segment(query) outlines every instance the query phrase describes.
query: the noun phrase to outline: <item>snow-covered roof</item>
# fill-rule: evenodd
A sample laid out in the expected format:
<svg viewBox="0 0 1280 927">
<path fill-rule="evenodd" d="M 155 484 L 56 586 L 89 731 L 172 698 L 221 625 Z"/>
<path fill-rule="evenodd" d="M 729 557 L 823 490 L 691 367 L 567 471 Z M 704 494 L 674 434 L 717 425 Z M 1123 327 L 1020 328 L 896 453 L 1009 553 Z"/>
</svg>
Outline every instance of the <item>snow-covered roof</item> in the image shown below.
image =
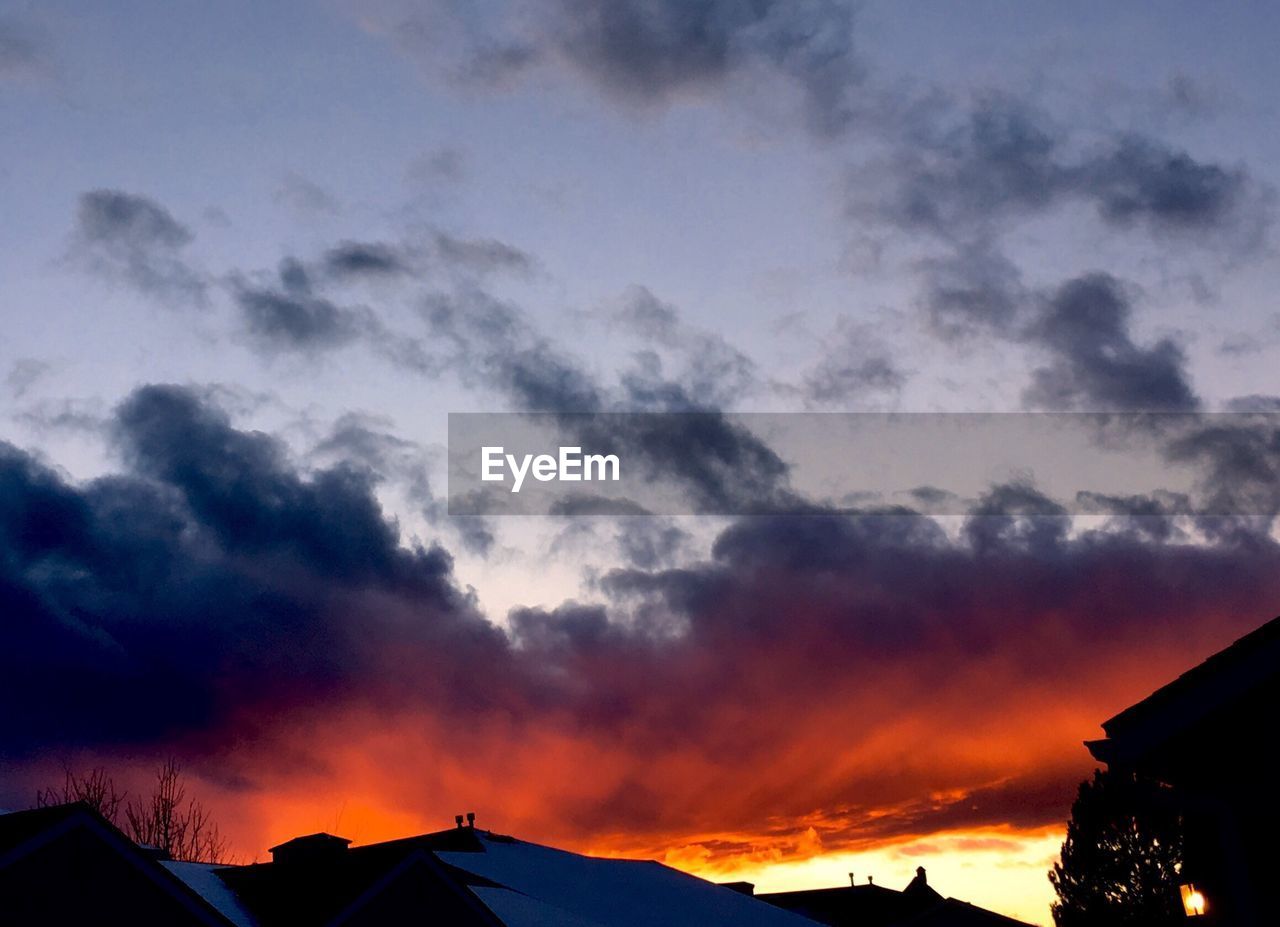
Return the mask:
<svg viewBox="0 0 1280 927">
<path fill-rule="evenodd" d="M 471 890 L 509 927 L 546 927 L 553 924 L 574 927 L 704 927 L 708 924 L 733 924 L 737 927 L 802 927 L 813 922 L 730 889 L 699 879 L 656 862 L 595 858 L 513 839 L 479 834 L 485 853 L 437 852 L 438 857 L 447 864 L 497 883 L 505 888 L 475 888 Z"/>
<path fill-rule="evenodd" d="M 214 872 L 224 866 L 199 863 L 164 860 L 161 865 L 199 895 L 236 927 L 258 927 L 256 920 L 226 884 Z"/>
</svg>

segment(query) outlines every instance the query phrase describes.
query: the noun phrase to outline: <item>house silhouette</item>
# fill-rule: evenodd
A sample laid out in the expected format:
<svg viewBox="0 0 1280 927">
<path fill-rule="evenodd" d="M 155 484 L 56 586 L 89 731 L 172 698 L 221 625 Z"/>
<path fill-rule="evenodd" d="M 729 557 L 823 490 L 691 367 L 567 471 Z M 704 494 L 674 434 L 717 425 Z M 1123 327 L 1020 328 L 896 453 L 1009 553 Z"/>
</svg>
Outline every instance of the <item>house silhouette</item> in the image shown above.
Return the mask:
<svg viewBox="0 0 1280 927">
<path fill-rule="evenodd" d="M 595 858 L 535 844 L 468 826 L 358 847 L 329 833 L 305 835 L 273 847 L 271 863 L 229 866 L 174 861 L 135 843 L 85 804 L 71 804 L 0 815 L 0 923 L 7 927 L 55 927 L 86 924 L 119 927 L 380 927 L 408 924 L 442 924 L 454 927 L 705 927 L 718 924 L 756 927 L 812 927 L 812 921 L 749 896 L 653 862 Z"/>
<path fill-rule="evenodd" d="M 1165 784 L 1183 817 L 1185 826 L 1183 880 L 1203 896 L 1207 907 L 1199 922 L 1247 926 L 1280 924 L 1273 890 L 1278 858 L 1275 839 L 1280 830 L 1280 808 L 1273 795 L 1280 776 L 1280 752 L 1276 744 L 1277 719 L 1280 715 L 1280 621 L 1278 617 L 1230 645 L 1146 698 L 1101 724 L 1107 738 L 1085 743 L 1093 755 L 1112 770 L 1140 774 Z"/>
<path fill-rule="evenodd" d="M 918 867 L 915 876 L 901 892 L 871 882 L 821 889 L 759 894 L 755 897 L 831 927 L 968 927 L 1029 927 L 1025 923 L 952 898 L 947 898 L 928 885 L 925 867 Z M 748 883 L 734 883 L 746 892 L 750 890 Z"/>
</svg>

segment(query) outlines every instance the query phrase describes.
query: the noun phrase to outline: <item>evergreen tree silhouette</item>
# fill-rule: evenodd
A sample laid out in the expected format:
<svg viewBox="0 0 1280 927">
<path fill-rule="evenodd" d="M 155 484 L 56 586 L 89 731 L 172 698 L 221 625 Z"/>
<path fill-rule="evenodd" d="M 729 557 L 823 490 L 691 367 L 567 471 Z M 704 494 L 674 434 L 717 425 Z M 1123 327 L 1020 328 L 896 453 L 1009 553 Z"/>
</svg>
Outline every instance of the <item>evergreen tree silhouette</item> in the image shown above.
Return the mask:
<svg viewBox="0 0 1280 927">
<path fill-rule="evenodd" d="M 1057 927 L 1154 927 L 1185 923 L 1179 890 L 1183 848 L 1183 823 L 1167 788 L 1151 780 L 1120 772 L 1096 770 L 1092 780 L 1081 783 L 1072 811 L 1059 861 L 1048 876 L 1058 896 L 1051 909 Z"/>
</svg>

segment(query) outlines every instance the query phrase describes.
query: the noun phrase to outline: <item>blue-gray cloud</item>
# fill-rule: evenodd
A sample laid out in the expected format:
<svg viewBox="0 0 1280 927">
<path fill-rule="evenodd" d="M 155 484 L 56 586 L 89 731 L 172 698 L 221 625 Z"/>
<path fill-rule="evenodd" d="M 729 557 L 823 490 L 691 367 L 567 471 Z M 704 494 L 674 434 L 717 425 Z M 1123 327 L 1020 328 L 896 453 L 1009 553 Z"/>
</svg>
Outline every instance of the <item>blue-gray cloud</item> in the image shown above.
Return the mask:
<svg viewBox="0 0 1280 927">
<path fill-rule="evenodd" d="M 1043 211 L 1072 200 L 1092 204 L 1103 221 L 1117 227 L 1140 225 L 1154 232 L 1189 236 L 1197 242 L 1227 240 L 1233 248 L 1255 247 L 1271 221 L 1270 192 L 1242 167 L 1201 160 L 1158 139 L 1131 133 L 1118 133 L 1092 144 L 1083 144 L 1025 101 L 1009 96 L 989 96 L 965 110 L 925 108 L 903 134 L 889 171 L 891 193 L 878 204 L 881 215 L 907 230 L 932 233 L 950 241 L 965 241 L 1002 220 Z"/>
<path fill-rule="evenodd" d="M 443 3 L 419 3 L 409 15 L 394 7 L 385 24 L 399 42 L 435 70 L 443 61 L 452 78 L 492 87 L 512 85 L 547 67 L 565 70 L 611 98 L 629 105 L 662 105 L 687 94 L 705 94 L 723 90 L 734 78 L 760 72 L 789 79 L 803 98 L 807 125 L 821 135 L 834 135 L 847 129 L 857 119 L 864 68 L 854 46 L 853 5 L 841 0 L 807 0 L 801 3 L 745 0 L 537 0 L 522 7 L 518 18 L 505 23 L 500 16 L 462 15 Z"/>
<path fill-rule="evenodd" d="M 1104 411 L 1152 410 L 1181 411 L 1193 410 L 1200 404 L 1188 378 L 1185 355 L 1180 346 L 1167 337 L 1145 347 L 1134 342 L 1130 333 L 1131 301 L 1122 283 L 1112 276 L 1095 272 L 1067 281 L 1044 299 L 1040 312 L 1023 333 L 1029 341 L 1052 355 L 1051 363 L 1034 371 L 1032 381 L 1023 398 L 1031 407 Z"/>
<path fill-rule="evenodd" d="M 194 239 L 190 229 L 179 221 L 163 206 L 150 198 L 117 190 L 99 189 L 82 194 L 79 199 L 71 257 L 90 270 L 127 284 L 148 295 L 167 302 L 199 304 L 204 302 L 208 285 L 203 275 L 192 266 L 183 255 L 183 249 Z"/>
</svg>

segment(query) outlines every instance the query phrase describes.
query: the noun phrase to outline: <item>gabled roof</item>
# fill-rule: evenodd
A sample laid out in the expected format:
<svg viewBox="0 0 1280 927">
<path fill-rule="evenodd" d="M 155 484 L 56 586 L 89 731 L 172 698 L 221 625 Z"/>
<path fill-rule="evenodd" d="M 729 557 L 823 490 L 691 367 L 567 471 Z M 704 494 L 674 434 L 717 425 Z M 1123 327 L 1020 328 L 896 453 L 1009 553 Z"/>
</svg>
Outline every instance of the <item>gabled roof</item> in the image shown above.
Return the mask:
<svg viewBox="0 0 1280 927">
<path fill-rule="evenodd" d="M 10 867 L 21 870 L 44 851 L 57 848 L 60 842 L 73 837 L 102 854 L 104 858 L 126 867 L 115 871 L 136 873 L 140 884 L 149 884 L 161 896 L 188 914 L 194 922 L 213 927 L 236 927 L 199 893 L 161 866 L 158 862 L 87 804 L 78 802 L 0 815 L 0 874 Z M 73 864 L 84 865 L 83 848 L 77 848 Z M 77 873 L 61 873 L 72 885 L 77 883 Z"/>
</svg>

